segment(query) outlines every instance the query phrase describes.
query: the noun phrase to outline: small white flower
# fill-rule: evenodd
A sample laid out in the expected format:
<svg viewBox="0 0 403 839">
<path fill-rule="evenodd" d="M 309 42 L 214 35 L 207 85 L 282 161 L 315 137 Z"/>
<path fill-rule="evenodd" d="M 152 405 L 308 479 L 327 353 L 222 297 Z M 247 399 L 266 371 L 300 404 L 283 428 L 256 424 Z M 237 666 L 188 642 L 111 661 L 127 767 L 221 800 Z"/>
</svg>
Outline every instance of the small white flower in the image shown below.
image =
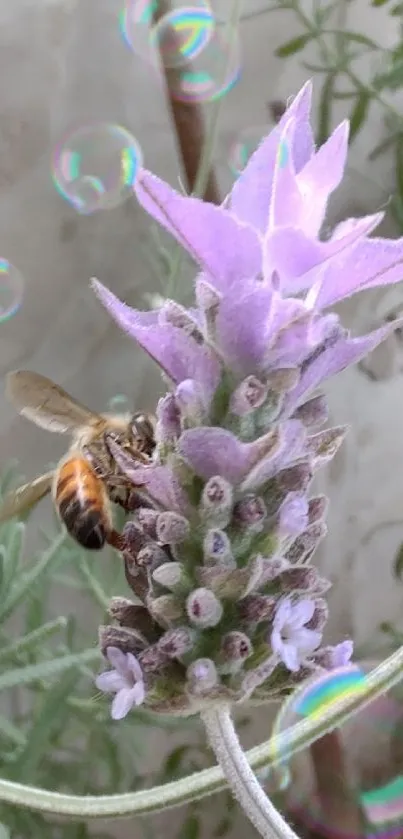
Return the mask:
<svg viewBox="0 0 403 839">
<path fill-rule="evenodd" d="M 271 636 L 272 649 L 291 672 L 298 672 L 304 660 L 316 650 L 321 641 L 322 635 L 320 631 L 307 629 L 305 625 L 310 621 L 314 614 L 315 604 L 314 600 L 304 599 L 294 603 L 287 597 L 280 602 L 275 614 Z"/>
<path fill-rule="evenodd" d="M 112 703 L 111 712 L 111 717 L 116 720 L 124 718 L 133 707 L 141 705 L 145 697 L 145 690 L 142 671 L 139 663 L 134 655 L 130 652 L 126 653 L 115 647 L 108 647 L 106 651 L 107 658 L 114 669 L 101 673 L 96 679 L 95 684 L 103 692 L 116 694 Z"/>
</svg>

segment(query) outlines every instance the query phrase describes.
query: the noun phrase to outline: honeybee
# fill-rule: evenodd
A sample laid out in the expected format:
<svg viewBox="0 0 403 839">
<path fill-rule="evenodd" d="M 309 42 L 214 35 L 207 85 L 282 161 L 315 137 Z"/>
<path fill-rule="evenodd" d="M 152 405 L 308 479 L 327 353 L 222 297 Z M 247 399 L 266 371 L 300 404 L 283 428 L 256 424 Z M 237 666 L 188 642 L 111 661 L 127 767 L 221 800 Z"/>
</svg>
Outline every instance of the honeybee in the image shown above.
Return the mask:
<svg viewBox="0 0 403 839">
<path fill-rule="evenodd" d="M 120 470 L 111 454 L 108 442 L 113 439 L 141 463 L 149 462 L 154 446 L 154 427 L 152 417 L 146 414 L 120 415 L 97 414 L 86 408 L 50 379 L 37 373 L 22 370 L 9 373 L 6 380 L 6 395 L 22 416 L 51 432 L 72 434 L 73 441 L 67 453 L 54 471 L 49 471 L 8 494 L 0 506 L 0 522 L 27 510 L 51 491 L 57 513 L 71 536 L 87 550 L 100 550 L 106 542 L 119 549 L 122 537 L 114 530 L 111 501 L 119 504 L 128 512 L 135 504 L 136 492 Z"/>
</svg>

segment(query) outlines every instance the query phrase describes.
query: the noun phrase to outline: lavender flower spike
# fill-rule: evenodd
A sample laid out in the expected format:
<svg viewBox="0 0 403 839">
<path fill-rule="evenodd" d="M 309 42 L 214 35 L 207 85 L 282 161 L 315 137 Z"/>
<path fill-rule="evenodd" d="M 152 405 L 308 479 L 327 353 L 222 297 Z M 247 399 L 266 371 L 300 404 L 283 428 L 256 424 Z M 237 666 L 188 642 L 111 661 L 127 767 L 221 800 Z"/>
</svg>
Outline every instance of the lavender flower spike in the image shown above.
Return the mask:
<svg viewBox="0 0 403 839">
<path fill-rule="evenodd" d="M 365 336 L 351 336 L 329 306 L 362 290 L 403 280 L 403 239 L 389 241 L 369 236 L 383 218 L 381 214 L 343 221 L 325 241 L 321 236 L 328 198 L 341 181 L 347 155 L 348 123 L 339 126 L 325 144 L 316 150 L 309 121 L 311 86 L 306 84 L 268 137 L 261 143 L 221 207 L 183 195 L 143 168 L 138 175 L 134 191 L 141 206 L 187 250 L 200 269 L 194 285 L 195 307 L 187 310 L 170 300 L 151 312 L 133 310 L 95 280 L 92 288 L 118 325 L 156 361 L 169 383 L 169 393 L 158 402 L 155 450 L 148 463 L 140 464 L 114 440 L 110 449 L 118 467 L 137 489 L 145 504 L 134 512 L 135 540 L 127 538 L 123 553 L 127 583 L 142 601 L 135 627 L 122 611 L 113 637 L 121 638 L 121 659 L 114 658 L 115 671 L 98 678 L 103 686 L 118 691 L 113 712 L 122 715 L 141 702 L 156 712 L 191 714 L 215 709 L 220 702 L 267 701 L 291 691 L 308 670 L 336 668 L 350 659 L 353 643 L 344 640 L 336 647 L 320 647 L 328 609 L 323 597 L 330 585 L 308 567 L 316 548 L 326 533 L 326 498 L 310 499 L 311 478 L 332 459 L 344 436 L 344 428 L 318 430 L 327 419 L 326 399 L 317 390 L 326 379 L 358 361 L 402 324 L 394 321 Z M 228 664 L 228 641 L 241 643 L 244 653 Z M 152 574 L 143 556 L 153 557 Z M 186 638 L 185 646 L 171 639 Z"/>
</svg>

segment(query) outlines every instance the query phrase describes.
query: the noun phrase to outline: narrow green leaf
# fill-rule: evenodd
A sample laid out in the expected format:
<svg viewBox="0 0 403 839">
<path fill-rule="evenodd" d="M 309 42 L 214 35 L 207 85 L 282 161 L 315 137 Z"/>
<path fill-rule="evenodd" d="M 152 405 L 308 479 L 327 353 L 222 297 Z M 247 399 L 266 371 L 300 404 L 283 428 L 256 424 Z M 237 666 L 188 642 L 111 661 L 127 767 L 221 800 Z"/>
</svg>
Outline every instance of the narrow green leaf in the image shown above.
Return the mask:
<svg viewBox="0 0 403 839">
<path fill-rule="evenodd" d="M 185 744 L 177 747 L 169 754 L 165 760 L 162 770 L 162 775 L 165 780 L 171 780 L 179 776 L 182 764 L 184 758 L 192 748 L 191 746 Z"/>
<path fill-rule="evenodd" d="M 379 7 L 385 5 L 390 1 L 388 0 L 372 0 L 371 5 L 374 7 Z"/>
<path fill-rule="evenodd" d="M 363 126 L 368 113 L 369 108 L 371 101 L 371 95 L 366 91 L 362 91 L 358 96 L 355 104 L 350 115 L 350 131 L 349 140 L 350 144 L 357 135 Z"/>
<path fill-rule="evenodd" d="M 394 135 L 389 137 L 382 141 L 373 148 L 368 157 L 368 161 L 374 161 L 379 155 L 383 153 L 391 147 L 396 141 L 396 135 Z"/>
<path fill-rule="evenodd" d="M 318 108 L 319 113 L 318 126 L 318 132 L 317 139 L 318 145 L 322 145 L 330 135 L 331 125 L 331 112 L 333 96 L 335 84 L 338 74 L 330 73 L 326 79 L 322 87 Z"/>
<path fill-rule="evenodd" d="M 13 642 L 6 646 L 0 647 L 0 661 L 20 655 L 22 653 L 30 652 L 31 650 L 41 646 L 51 636 L 67 627 L 67 619 L 62 616 L 44 624 L 25 636 L 19 637 Z"/>
<path fill-rule="evenodd" d="M 179 832 L 178 839 L 196 839 L 200 836 L 201 828 L 200 821 L 198 817 L 194 815 L 190 815 L 185 821 L 182 826 Z"/>
<path fill-rule="evenodd" d="M 21 747 L 26 744 L 26 737 L 23 733 L 20 728 L 18 728 L 9 720 L 5 716 L 0 715 L 0 735 L 11 742 L 16 746 Z"/>
<path fill-rule="evenodd" d="M 103 590 L 99 581 L 92 572 L 83 552 L 80 556 L 78 564 L 78 569 L 89 590 L 94 598 L 96 604 L 101 607 L 103 612 L 107 612 L 109 605 L 109 598 Z"/>
<path fill-rule="evenodd" d="M 380 49 L 379 45 L 374 41 L 366 36 L 360 33 L 351 31 L 347 31 L 343 30 L 343 37 L 347 40 L 362 44 L 376 50 Z"/>
<path fill-rule="evenodd" d="M 65 700 L 75 688 L 77 680 L 76 668 L 71 668 L 45 693 L 41 706 L 33 721 L 29 734 L 29 738 L 27 743 L 20 753 L 12 768 L 13 777 L 20 782 L 27 782 L 33 779 L 36 769 L 49 747 L 52 736 L 56 730 L 63 730 L 70 714 L 70 710 Z"/>
<path fill-rule="evenodd" d="M 77 654 L 73 654 L 53 659 L 36 664 L 10 670 L 0 674 L 0 690 L 8 689 L 16 686 L 29 684 L 38 680 L 51 679 L 63 673 L 73 666 L 77 666 L 87 663 L 95 663 L 100 661 L 100 651 L 95 649 L 89 649 Z"/>
<path fill-rule="evenodd" d="M 0 606 L 0 622 L 5 620 L 13 611 L 20 602 L 31 593 L 33 586 L 38 583 L 41 578 L 49 568 L 52 563 L 58 559 L 58 553 L 66 538 L 66 534 L 61 532 L 50 547 L 44 553 L 33 567 L 23 574 L 19 575 L 11 589 L 8 596 Z"/>
<path fill-rule="evenodd" d="M 395 165 L 396 187 L 397 194 L 400 196 L 401 200 L 403 200 L 403 158 L 402 137 L 396 142 L 395 151 Z"/>
<path fill-rule="evenodd" d="M 281 45 L 280 47 L 275 50 L 275 56 L 281 58 L 285 58 L 298 52 L 301 51 L 312 38 L 313 36 L 310 34 L 306 34 L 304 35 L 298 36 Z"/>
<path fill-rule="evenodd" d="M 399 16 L 403 14 L 403 3 L 399 3 L 393 7 L 388 13 L 392 16 Z"/>
</svg>

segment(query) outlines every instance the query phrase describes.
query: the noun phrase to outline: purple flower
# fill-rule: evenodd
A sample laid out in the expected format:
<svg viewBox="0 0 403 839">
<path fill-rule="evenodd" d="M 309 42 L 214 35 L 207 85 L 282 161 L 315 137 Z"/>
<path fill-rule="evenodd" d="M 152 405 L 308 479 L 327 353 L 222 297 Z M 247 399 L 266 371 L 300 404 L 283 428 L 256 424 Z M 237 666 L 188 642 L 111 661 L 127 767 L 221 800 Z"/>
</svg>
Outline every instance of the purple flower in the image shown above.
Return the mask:
<svg viewBox="0 0 403 839">
<path fill-rule="evenodd" d="M 116 694 L 115 702 L 121 715 L 140 700 L 157 710 L 194 713 L 194 702 L 256 698 L 270 701 L 278 690 L 293 689 L 292 675 L 304 665 L 334 668 L 349 662 L 353 644 L 347 640 L 334 647 L 320 647 L 328 610 L 323 596 L 330 586 L 308 564 L 326 532 L 326 498 L 309 498 L 311 480 L 334 456 L 344 437 L 345 427 L 319 429 L 327 420 L 326 400 L 317 390 L 326 379 L 360 360 L 403 323 L 397 319 L 364 336 L 352 336 L 329 307 L 365 289 L 397 283 L 403 279 L 403 239 L 369 238 L 383 217 L 381 213 L 339 223 L 326 239 L 321 235 L 329 197 L 342 181 L 348 146 L 348 123 L 342 123 L 319 149 L 315 147 L 310 121 L 311 84 L 306 84 L 266 139 L 260 144 L 221 207 L 181 194 L 148 170 L 139 171 L 134 190 L 140 204 L 189 254 L 199 268 L 194 284 L 195 306 L 188 309 L 168 299 L 150 313 L 132 309 L 95 280 L 92 287 L 118 325 L 159 365 L 169 388 L 157 405 L 156 446 L 148 462 L 141 463 L 117 441 L 110 441 L 110 454 L 144 506 L 122 537 L 126 579 L 143 606 L 124 610 L 125 622 L 106 630 L 123 652 L 115 670 L 98 678 Z M 186 656 L 168 654 L 162 640 L 167 632 L 180 632 L 186 639 Z M 228 642 L 241 641 L 248 654 L 228 663 Z M 136 658 L 137 654 L 147 680 L 146 696 Z M 208 659 L 198 659 L 208 649 Z"/>
<path fill-rule="evenodd" d="M 119 720 L 125 717 L 133 707 L 141 705 L 145 698 L 145 690 L 142 671 L 139 663 L 132 653 L 125 653 L 116 647 L 108 647 L 106 651 L 107 658 L 114 669 L 101 673 L 95 680 L 96 686 L 103 692 L 116 694 L 111 707 L 111 715 L 113 719 Z"/>
<path fill-rule="evenodd" d="M 295 603 L 288 597 L 280 601 L 274 618 L 271 636 L 271 644 L 273 650 L 290 671 L 297 672 L 307 657 L 317 649 L 321 641 L 322 633 L 318 631 L 307 629 L 305 625 L 312 619 L 315 609 L 315 604 L 313 600 L 303 599 Z"/>
</svg>

